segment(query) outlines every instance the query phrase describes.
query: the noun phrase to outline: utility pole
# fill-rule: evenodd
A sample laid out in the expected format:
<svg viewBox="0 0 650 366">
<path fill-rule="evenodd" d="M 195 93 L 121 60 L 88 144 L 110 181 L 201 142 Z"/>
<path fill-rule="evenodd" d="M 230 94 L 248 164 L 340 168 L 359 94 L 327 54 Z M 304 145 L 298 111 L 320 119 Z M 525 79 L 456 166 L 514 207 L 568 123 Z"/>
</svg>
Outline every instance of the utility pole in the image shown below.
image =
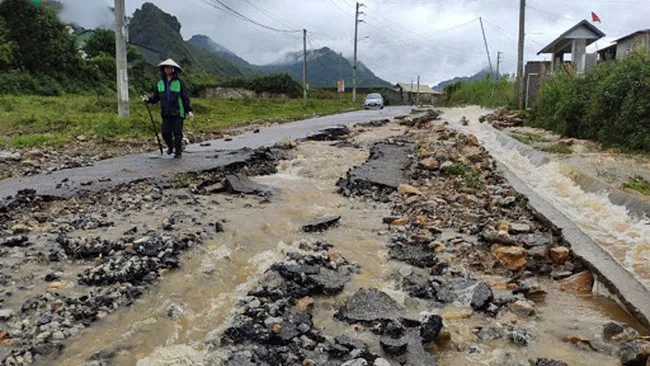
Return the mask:
<svg viewBox="0 0 650 366">
<path fill-rule="evenodd" d="M 125 0 L 115 0 L 114 4 L 115 8 L 115 19 L 116 27 L 115 31 L 116 39 L 116 65 L 117 83 L 118 105 L 118 114 L 120 118 L 129 118 L 129 88 L 128 77 L 127 42 L 128 30 L 125 21 Z"/>
<path fill-rule="evenodd" d="M 353 94 L 352 101 L 353 99 L 353 104 L 356 103 L 357 85 L 357 71 L 358 39 L 358 25 L 364 20 L 359 20 L 359 16 L 364 13 L 359 11 L 361 6 L 364 4 L 356 3 L 355 22 L 354 48 L 353 73 Z"/>
<path fill-rule="evenodd" d="M 303 28 L 303 87 L 304 107 L 308 106 L 307 105 L 307 97 L 308 99 L 307 90 L 307 30 Z"/>
<path fill-rule="evenodd" d="M 479 18 L 482 32 L 486 50 L 487 55 L 490 69 L 490 73 L 493 74 L 494 72 L 494 70 L 492 66 L 492 63 L 490 54 L 487 40 L 484 28 L 482 17 Z"/>
<path fill-rule="evenodd" d="M 344 84 L 343 71 L 343 56 L 341 52 L 340 55 L 340 80 L 342 84 Z M 339 98 L 341 104 L 342 102 L 343 92 L 339 92 Z"/>
<path fill-rule="evenodd" d="M 416 105 L 419 105 L 420 87 L 420 75 L 418 75 L 417 80 L 417 88 L 416 101 Z"/>
<path fill-rule="evenodd" d="M 523 109 L 524 91 L 524 58 L 525 36 L 525 20 L 526 4 L 526 0 L 520 0 L 519 30 L 518 51 L 517 73 L 516 96 L 518 103 L 519 109 Z"/>
<path fill-rule="evenodd" d="M 497 54 L 497 58 L 496 73 L 496 77 L 498 81 L 500 78 L 500 65 L 502 52 L 500 51 L 498 51 Z"/>
</svg>

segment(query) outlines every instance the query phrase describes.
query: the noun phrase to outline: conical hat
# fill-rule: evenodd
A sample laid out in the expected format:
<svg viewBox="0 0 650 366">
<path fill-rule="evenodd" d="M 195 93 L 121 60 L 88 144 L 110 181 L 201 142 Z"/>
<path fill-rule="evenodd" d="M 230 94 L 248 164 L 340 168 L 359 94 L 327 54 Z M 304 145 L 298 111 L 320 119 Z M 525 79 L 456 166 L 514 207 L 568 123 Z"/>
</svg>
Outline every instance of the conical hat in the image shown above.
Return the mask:
<svg viewBox="0 0 650 366">
<path fill-rule="evenodd" d="M 183 71 L 183 69 L 172 59 L 170 58 L 158 64 L 158 67 L 162 67 L 169 66 L 177 68 L 179 71 Z"/>
</svg>

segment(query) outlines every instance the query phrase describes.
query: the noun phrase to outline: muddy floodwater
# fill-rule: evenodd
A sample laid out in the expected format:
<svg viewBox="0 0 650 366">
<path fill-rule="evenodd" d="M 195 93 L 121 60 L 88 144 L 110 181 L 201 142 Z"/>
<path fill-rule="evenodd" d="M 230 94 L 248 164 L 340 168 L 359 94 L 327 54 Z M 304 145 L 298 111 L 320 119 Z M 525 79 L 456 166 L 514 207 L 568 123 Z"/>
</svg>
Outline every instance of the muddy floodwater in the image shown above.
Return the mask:
<svg viewBox="0 0 650 366">
<path fill-rule="evenodd" d="M 336 193 L 335 182 L 351 168 L 366 161 L 371 143 L 403 134 L 406 128 L 393 124 L 363 131 L 351 141 L 362 147 L 333 147 L 331 142 L 305 142 L 292 152 L 292 160 L 280 162 L 278 174 L 253 178 L 255 182 L 273 187 L 278 194 L 268 201 L 253 197 L 225 196 L 199 196 L 196 205 L 205 209 L 204 221 L 225 220 L 225 230 L 217 238 L 193 249 L 184 256 L 179 270 L 163 274 L 160 283 L 131 306 L 109 315 L 71 340 L 62 355 L 50 360 L 47 364 L 80 365 L 99 351 L 115 351 L 114 364 L 120 365 L 201 365 L 206 352 L 206 340 L 217 338 L 239 298 L 246 294 L 270 265 L 281 259 L 282 247 L 301 239 L 315 239 L 329 242 L 349 260 L 359 264 L 360 271 L 338 296 L 315 300 L 314 323 L 328 335 L 347 334 L 368 341 L 373 335 L 358 332 L 348 324 L 334 320 L 333 315 L 343 302 L 360 288 L 374 287 L 386 292 L 409 309 L 423 311 L 427 305 L 407 296 L 396 288 L 394 273 L 404 265 L 391 260 L 387 254 L 388 231 L 381 219 L 391 215 L 391 206 L 379 203 L 346 198 Z M 615 365 L 617 357 L 579 349 L 564 339 L 577 333 L 589 336 L 602 332 L 603 324 L 613 320 L 644 330 L 611 300 L 591 294 L 581 295 L 559 292 L 549 278 L 542 283 L 549 290 L 546 300 L 538 305 L 536 316 L 523 320 L 511 319 L 534 328 L 538 338 L 534 347 L 522 348 L 505 341 L 488 345 L 474 343 L 473 329 L 488 322 L 487 318 L 455 316 L 468 309 L 452 303 L 440 311 L 455 343 L 435 350 L 440 365 L 496 365 L 509 355 L 521 359 L 542 357 L 562 360 L 570 365 Z M 564 175 L 560 164 L 552 163 L 536 167 L 515 152 L 503 148 L 495 137 L 495 133 L 476 122 L 483 111 L 476 109 L 448 110 L 443 118 L 452 122 L 464 115 L 473 120 L 467 130 L 475 133 L 488 149 L 536 190 L 579 224 L 585 231 L 649 284 L 650 226 L 643 220 L 629 217 L 622 208 L 611 205 L 604 196 L 584 193 Z M 336 214 L 342 217 L 340 225 L 321 234 L 304 234 L 300 227 L 313 219 Z M 130 217 L 129 221 L 149 222 L 153 226 L 172 211 L 192 209 L 181 203 L 154 214 L 145 211 Z M 495 285 L 509 280 L 498 276 L 486 277 L 477 272 L 476 276 L 495 286 L 495 293 L 508 291 Z M 117 222 L 105 234 L 123 232 L 127 225 Z M 170 312 L 177 312 L 178 316 L 170 317 Z M 372 350 L 381 353 L 378 346 Z"/>
</svg>

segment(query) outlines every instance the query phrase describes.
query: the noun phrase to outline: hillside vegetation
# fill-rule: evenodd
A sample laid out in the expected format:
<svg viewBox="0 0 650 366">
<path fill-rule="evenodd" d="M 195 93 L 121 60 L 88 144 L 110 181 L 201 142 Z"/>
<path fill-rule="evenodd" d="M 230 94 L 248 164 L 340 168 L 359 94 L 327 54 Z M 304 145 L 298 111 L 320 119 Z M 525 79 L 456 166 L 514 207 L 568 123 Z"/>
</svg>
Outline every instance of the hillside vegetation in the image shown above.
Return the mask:
<svg viewBox="0 0 650 366">
<path fill-rule="evenodd" d="M 540 94 L 533 107 L 529 125 L 548 129 L 568 137 L 596 140 L 606 147 L 614 147 L 650 152 L 650 66 L 650 55 L 638 53 L 627 59 L 614 62 L 604 63 L 587 71 L 582 77 L 558 73 L 542 87 Z"/>
<path fill-rule="evenodd" d="M 185 68 L 190 68 L 200 72 L 204 72 L 222 79 L 243 76 L 242 72 L 234 65 L 224 58 L 202 49 L 188 42 L 184 41 L 181 35 L 181 25 L 177 18 L 164 12 L 152 3 L 145 3 L 141 9 L 136 10 L 129 26 L 130 42 L 153 49 L 161 53 L 163 58 L 172 57 Z"/>
</svg>

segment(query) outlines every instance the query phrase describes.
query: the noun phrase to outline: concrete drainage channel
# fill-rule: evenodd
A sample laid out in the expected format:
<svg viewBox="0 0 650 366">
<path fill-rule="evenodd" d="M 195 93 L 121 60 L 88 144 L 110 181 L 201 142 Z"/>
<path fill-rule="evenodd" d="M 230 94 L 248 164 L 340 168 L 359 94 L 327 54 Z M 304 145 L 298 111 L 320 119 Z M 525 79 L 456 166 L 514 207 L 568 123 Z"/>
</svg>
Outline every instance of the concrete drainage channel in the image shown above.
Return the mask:
<svg viewBox="0 0 650 366">
<path fill-rule="evenodd" d="M 542 218 L 560 231 L 575 253 L 590 265 L 592 271 L 598 275 L 598 281 L 605 285 L 610 295 L 631 314 L 646 326 L 650 326 L 650 290 L 627 268 L 614 258 L 610 251 L 605 249 L 584 232 L 579 226 L 541 196 L 504 164 L 500 163 L 499 168 L 517 191 L 529 198 L 529 206 Z M 584 192 L 605 195 L 611 204 L 624 207 L 630 215 L 641 218 L 650 216 L 650 203 L 633 195 L 611 186 L 604 182 L 573 170 L 568 175 Z M 503 150 L 515 151 L 536 167 L 540 167 L 546 163 L 545 158 L 546 154 L 520 142 L 486 124 L 479 127 L 469 128 L 472 132 L 491 130 L 488 134 L 477 133 L 485 139 L 490 138 L 498 142 Z M 459 124 L 454 124 L 458 130 L 468 130 Z M 492 151 L 494 157 L 499 161 L 499 155 Z M 496 147 L 491 145 L 492 150 Z"/>
<path fill-rule="evenodd" d="M 505 166 L 500 163 L 499 168 L 515 189 L 529 199 L 529 205 L 538 215 L 560 231 L 565 239 L 570 245 L 575 254 L 589 264 L 591 270 L 598 275 L 596 280 L 602 282 L 614 296 L 617 302 L 623 305 L 629 313 L 646 326 L 650 326 L 650 292 L 635 276 L 622 266 L 605 250 L 588 236 L 574 223 L 536 193 Z"/>
</svg>

